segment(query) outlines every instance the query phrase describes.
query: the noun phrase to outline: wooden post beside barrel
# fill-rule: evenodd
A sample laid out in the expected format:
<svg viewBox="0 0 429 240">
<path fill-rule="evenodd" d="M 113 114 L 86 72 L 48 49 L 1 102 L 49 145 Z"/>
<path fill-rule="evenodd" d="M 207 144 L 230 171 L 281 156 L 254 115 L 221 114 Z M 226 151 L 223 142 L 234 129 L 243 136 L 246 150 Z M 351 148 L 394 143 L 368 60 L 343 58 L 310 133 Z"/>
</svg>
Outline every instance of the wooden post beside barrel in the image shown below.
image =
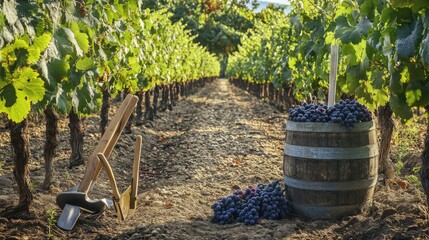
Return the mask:
<svg viewBox="0 0 429 240">
<path fill-rule="evenodd" d="M 298 214 L 309 218 L 334 219 L 368 210 L 372 205 L 374 189 L 377 181 L 378 165 L 378 148 L 375 125 L 374 121 L 358 123 L 350 130 L 337 123 L 302 122 L 286 121 L 286 138 L 284 150 L 284 177 L 287 198 L 293 209 Z"/>
</svg>

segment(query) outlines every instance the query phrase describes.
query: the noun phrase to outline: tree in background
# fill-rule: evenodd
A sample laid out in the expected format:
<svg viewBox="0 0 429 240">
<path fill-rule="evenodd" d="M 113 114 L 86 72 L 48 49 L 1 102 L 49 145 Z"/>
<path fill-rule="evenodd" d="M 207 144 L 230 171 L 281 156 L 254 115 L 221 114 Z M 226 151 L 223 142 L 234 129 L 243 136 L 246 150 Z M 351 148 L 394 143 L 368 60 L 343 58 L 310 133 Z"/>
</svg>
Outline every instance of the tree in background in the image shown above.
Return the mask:
<svg viewBox="0 0 429 240">
<path fill-rule="evenodd" d="M 221 71 L 220 75 L 224 76 L 228 61 L 229 55 L 238 50 L 238 46 L 241 45 L 241 40 L 243 36 L 250 34 L 249 30 L 254 28 L 255 19 L 260 18 L 262 19 L 266 17 L 266 10 L 256 14 L 254 11 L 259 5 L 256 0 L 201 0 L 199 1 L 175 0 L 153 1 L 151 0 L 144 3 L 142 6 L 154 10 L 168 7 L 168 11 L 172 13 L 171 21 L 176 22 L 181 21 L 195 38 L 194 41 L 199 43 L 217 56 L 221 62 Z M 283 8 L 270 5 L 269 9 L 283 12 Z M 249 3 L 252 8 L 249 8 Z"/>
</svg>

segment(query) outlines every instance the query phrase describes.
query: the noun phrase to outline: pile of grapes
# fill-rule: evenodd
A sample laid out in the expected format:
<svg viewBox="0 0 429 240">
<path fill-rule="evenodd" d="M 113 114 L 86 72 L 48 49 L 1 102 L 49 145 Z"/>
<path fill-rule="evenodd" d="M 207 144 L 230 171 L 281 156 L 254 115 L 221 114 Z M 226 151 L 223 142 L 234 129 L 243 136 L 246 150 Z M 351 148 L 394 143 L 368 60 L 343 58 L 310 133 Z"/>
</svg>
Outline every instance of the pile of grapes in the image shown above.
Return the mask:
<svg viewBox="0 0 429 240">
<path fill-rule="evenodd" d="M 227 224 L 232 223 L 236 221 L 241 222 L 247 225 L 253 225 L 258 224 L 261 218 L 272 220 L 283 219 L 288 215 L 288 206 L 279 181 L 277 179 L 266 185 L 260 183 L 256 187 L 250 186 L 244 191 L 240 190 L 236 190 L 233 194 L 221 199 L 212 205 L 212 208 L 214 213 L 211 219 L 212 223 Z"/>
<path fill-rule="evenodd" d="M 341 100 L 336 104 L 332 107 L 328 108 L 325 104 L 321 103 L 310 103 L 304 102 L 299 106 L 289 109 L 289 120 L 300 122 L 329 122 L 340 123 L 348 129 L 354 126 L 355 123 L 362 122 L 367 122 L 372 120 L 372 115 L 366 106 L 359 103 L 355 100 L 345 99 L 347 100 Z"/>
</svg>

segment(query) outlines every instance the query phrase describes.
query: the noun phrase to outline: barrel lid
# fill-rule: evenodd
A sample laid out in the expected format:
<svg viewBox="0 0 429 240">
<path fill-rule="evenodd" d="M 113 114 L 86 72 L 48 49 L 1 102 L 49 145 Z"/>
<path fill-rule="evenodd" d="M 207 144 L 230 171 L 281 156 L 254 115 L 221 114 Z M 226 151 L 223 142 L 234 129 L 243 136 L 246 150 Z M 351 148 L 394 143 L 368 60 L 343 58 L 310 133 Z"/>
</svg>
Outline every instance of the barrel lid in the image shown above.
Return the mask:
<svg viewBox="0 0 429 240">
<path fill-rule="evenodd" d="M 366 122 L 355 123 L 353 127 L 349 130 L 346 129 L 346 127 L 339 123 L 319 122 L 303 122 L 287 121 L 285 122 L 286 126 L 286 131 L 309 132 L 363 132 L 373 130 L 375 129 L 375 123 L 372 119 L 372 121 Z"/>
</svg>

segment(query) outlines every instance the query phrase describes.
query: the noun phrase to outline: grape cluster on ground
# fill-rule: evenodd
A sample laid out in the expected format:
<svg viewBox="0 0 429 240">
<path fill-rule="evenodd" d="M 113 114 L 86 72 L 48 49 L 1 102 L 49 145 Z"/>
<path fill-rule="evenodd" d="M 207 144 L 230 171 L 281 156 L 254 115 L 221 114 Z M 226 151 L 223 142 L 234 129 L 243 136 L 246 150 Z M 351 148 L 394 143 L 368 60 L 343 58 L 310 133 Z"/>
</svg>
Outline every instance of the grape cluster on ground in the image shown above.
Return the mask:
<svg viewBox="0 0 429 240">
<path fill-rule="evenodd" d="M 214 213 L 211 219 L 212 222 L 222 224 L 232 223 L 235 221 L 241 222 L 247 225 L 253 225 L 258 224 L 261 218 L 272 220 L 282 219 L 288 216 L 288 207 L 284 193 L 278 180 L 275 180 L 266 185 L 260 183 L 255 187 L 251 185 L 245 190 L 237 190 L 232 194 L 221 199 L 212 205 L 212 208 Z"/>
<path fill-rule="evenodd" d="M 333 106 L 329 107 L 325 104 L 320 102 L 316 103 L 308 103 L 305 101 L 300 105 L 289 109 L 289 120 L 300 122 L 327 122 L 340 123 L 348 129 L 354 126 L 355 123 L 363 122 L 367 122 L 372 120 L 372 114 L 365 105 L 360 104 L 359 102 L 353 99 L 344 99 L 346 100 L 341 100 Z"/>
</svg>

